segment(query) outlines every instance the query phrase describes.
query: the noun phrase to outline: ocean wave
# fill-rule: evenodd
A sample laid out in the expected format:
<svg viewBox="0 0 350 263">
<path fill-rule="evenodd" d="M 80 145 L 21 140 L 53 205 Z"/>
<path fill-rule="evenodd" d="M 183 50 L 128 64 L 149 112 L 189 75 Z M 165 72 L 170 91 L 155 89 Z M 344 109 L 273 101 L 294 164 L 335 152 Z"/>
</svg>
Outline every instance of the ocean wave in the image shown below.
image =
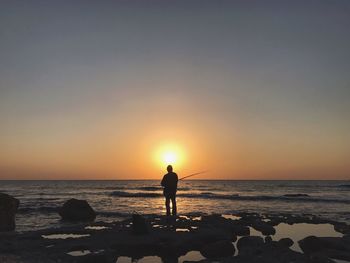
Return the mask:
<svg viewBox="0 0 350 263">
<path fill-rule="evenodd" d="M 117 191 L 115 191 L 109 194 L 116 197 L 144 197 L 148 198 L 159 197 L 164 196 L 160 193 L 156 193 L 142 192 L 132 193 L 134 192 Z"/>
<path fill-rule="evenodd" d="M 350 188 L 350 184 L 341 184 L 343 185 L 338 185 L 338 187 L 343 188 Z"/>
<path fill-rule="evenodd" d="M 337 203 L 350 204 L 350 200 L 344 199 L 331 199 L 315 197 L 312 197 L 306 194 L 288 194 L 280 196 L 259 195 L 253 196 L 244 196 L 236 194 L 218 194 L 210 192 L 203 192 L 199 193 L 181 193 L 177 194 L 177 197 L 189 198 L 208 199 L 218 199 L 240 201 L 276 201 L 299 202 L 303 202 L 326 203 Z M 130 192 L 116 191 L 110 194 L 116 197 L 142 198 L 156 198 L 164 196 L 160 193 L 156 193 L 140 192 L 136 193 Z"/>
<path fill-rule="evenodd" d="M 163 189 L 159 186 L 160 187 L 154 186 L 143 186 L 145 187 L 141 187 L 133 188 L 137 190 L 152 191 L 158 191 Z"/>
<path fill-rule="evenodd" d="M 125 218 L 130 216 L 130 213 L 125 213 L 110 211 L 97 211 L 96 214 L 100 216 L 107 217 L 120 217 Z"/>
<path fill-rule="evenodd" d="M 39 206 L 37 207 L 20 207 L 17 212 L 20 214 L 27 214 L 38 213 L 47 214 L 54 213 L 58 213 L 60 207 L 56 206 Z M 109 217 L 127 217 L 131 215 L 128 213 L 124 213 L 112 211 L 96 211 L 96 214 L 100 216 Z"/>
<path fill-rule="evenodd" d="M 101 187 L 97 187 L 97 189 L 101 189 L 112 190 L 116 190 L 125 189 L 128 187 L 126 186 L 103 186 Z"/>
<path fill-rule="evenodd" d="M 160 186 L 143 186 L 139 187 L 129 188 L 129 190 L 133 190 L 148 191 L 160 191 L 164 189 Z M 187 191 L 191 190 L 190 188 L 186 187 L 178 187 L 178 191 Z M 115 190 L 122 190 L 126 188 L 122 188 L 120 189 L 116 188 Z"/>
<path fill-rule="evenodd" d="M 44 213 L 54 213 L 58 212 L 59 208 L 60 207 L 54 206 L 41 206 L 37 207 L 20 207 L 17 212 L 20 213 L 26 214 L 27 213 L 39 213 L 37 212 Z"/>
<path fill-rule="evenodd" d="M 285 194 L 282 196 L 287 197 L 311 197 L 307 194 L 303 194 L 297 193 L 295 194 Z"/>
</svg>

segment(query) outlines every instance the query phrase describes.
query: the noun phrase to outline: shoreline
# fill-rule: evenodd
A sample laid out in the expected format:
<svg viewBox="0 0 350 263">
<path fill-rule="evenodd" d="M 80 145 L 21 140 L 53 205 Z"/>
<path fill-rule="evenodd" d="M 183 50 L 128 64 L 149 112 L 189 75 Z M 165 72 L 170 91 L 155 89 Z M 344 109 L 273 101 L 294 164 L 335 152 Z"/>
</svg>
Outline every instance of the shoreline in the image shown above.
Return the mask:
<svg viewBox="0 0 350 263">
<path fill-rule="evenodd" d="M 220 262 L 286 262 L 291 258 L 296 262 L 338 262 L 333 259 L 350 261 L 350 224 L 321 218 L 310 214 L 297 215 L 279 213 L 275 214 L 239 213 L 227 215 L 193 213 L 185 215 L 181 215 L 170 220 L 166 216 L 152 215 L 143 215 L 147 228 L 147 233 L 140 234 L 134 233 L 135 229 L 131 218 L 121 221 L 109 223 L 100 221 L 56 228 L 51 228 L 22 232 L 10 232 L 0 233 L 0 251 L 2 262 L 19 262 L 23 263 L 46 262 L 127 262 L 132 259 L 141 259 L 147 257 L 155 257 L 149 262 L 192 262 L 209 262 L 213 260 Z M 315 236 L 319 236 L 315 242 L 321 244 L 322 250 L 307 250 L 308 246 L 293 239 L 293 232 L 298 227 L 305 226 L 298 232 L 304 232 L 306 238 L 308 226 L 314 226 Z M 288 229 L 290 225 L 291 233 L 280 233 L 282 228 Z M 189 253 L 193 253 L 191 257 L 185 255 Z M 315 256 L 319 261 L 314 261 Z"/>
</svg>

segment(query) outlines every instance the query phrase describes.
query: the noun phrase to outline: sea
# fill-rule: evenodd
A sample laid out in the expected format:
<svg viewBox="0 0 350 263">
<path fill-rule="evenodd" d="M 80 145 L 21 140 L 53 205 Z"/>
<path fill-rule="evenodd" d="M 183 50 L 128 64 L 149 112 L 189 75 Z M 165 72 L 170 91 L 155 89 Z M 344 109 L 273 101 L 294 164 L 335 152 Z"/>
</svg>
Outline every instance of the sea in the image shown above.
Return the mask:
<svg viewBox="0 0 350 263">
<path fill-rule="evenodd" d="M 311 214 L 338 221 L 350 223 L 350 181 L 264 181 L 208 180 L 184 180 L 179 182 L 177 197 L 178 214 L 209 214 L 213 213 L 228 214 L 234 214 L 240 212 L 307 214 Z M 73 198 L 86 200 L 98 214 L 96 221 L 112 222 L 128 218 L 132 213 L 165 215 L 164 199 L 159 181 L 153 180 L 118 180 L 74 181 L 70 180 L 52 181 L 29 181 L 0 181 L 0 192 L 7 193 L 19 199 L 20 205 L 16 217 L 16 232 L 62 226 L 66 223 L 61 222 L 58 210 L 68 199 Z"/>
</svg>

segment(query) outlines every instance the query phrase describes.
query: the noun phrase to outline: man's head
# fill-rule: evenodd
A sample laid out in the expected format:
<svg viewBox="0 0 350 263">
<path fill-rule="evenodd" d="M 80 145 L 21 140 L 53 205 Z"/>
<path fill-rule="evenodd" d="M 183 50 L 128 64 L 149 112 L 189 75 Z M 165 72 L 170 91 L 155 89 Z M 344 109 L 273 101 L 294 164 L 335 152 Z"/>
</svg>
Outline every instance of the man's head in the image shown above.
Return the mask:
<svg viewBox="0 0 350 263">
<path fill-rule="evenodd" d="M 167 168 L 167 169 L 168 172 L 172 172 L 173 170 L 173 169 L 172 165 L 168 165 Z"/>
</svg>

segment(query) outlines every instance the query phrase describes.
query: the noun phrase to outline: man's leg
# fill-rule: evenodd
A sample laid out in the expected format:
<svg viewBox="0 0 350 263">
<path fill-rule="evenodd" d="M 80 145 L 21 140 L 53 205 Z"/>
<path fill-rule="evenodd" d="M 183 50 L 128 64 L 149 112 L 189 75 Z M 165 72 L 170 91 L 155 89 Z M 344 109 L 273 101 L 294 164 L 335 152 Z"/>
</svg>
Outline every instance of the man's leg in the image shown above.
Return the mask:
<svg viewBox="0 0 350 263">
<path fill-rule="evenodd" d="M 167 195 L 165 198 L 166 198 L 165 202 L 166 208 L 166 215 L 169 216 L 170 216 L 170 199 Z"/>
<path fill-rule="evenodd" d="M 176 216 L 177 212 L 176 201 L 176 196 L 175 195 L 171 197 L 172 205 L 172 215 L 175 216 Z"/>
</svg>

